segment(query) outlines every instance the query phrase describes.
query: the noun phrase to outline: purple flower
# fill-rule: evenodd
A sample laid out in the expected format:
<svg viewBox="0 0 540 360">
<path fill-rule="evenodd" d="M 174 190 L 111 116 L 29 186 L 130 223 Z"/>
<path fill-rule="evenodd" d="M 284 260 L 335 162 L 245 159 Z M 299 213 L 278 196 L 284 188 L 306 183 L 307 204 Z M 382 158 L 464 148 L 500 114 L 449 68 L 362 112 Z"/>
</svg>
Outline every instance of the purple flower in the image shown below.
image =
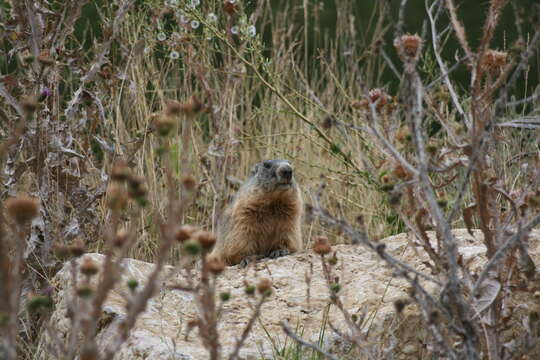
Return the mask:
<svg viewBox="0 0 540 360">
<path fill-rule="evenodd" d="M 52 96 L 52 91 L 48 88 L 43 88 L 43 90 L 41 92 L 40 96 L 43 97 L 47 97 Z"/>
<path fill-rule="evenodd" d="M 52 91 L 50 89 L 45 87 L 46 88 L 43 88 L 41 92 L 39 97 L 39 101 L 43 101 L 47 98 L 53 95 Z"/>
</svg>

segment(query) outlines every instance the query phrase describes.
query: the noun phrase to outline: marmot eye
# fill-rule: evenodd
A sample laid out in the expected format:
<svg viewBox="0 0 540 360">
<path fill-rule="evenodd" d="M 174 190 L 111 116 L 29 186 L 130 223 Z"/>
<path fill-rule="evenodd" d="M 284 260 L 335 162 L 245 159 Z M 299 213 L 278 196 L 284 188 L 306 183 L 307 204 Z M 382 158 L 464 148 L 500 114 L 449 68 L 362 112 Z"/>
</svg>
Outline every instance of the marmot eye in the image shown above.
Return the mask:
<svg viewBox="0 0 540 360">
<path fill-rule="evenodd" d="M 264 165 L 264 168 L 269 169 L 271 166 L 271 164 L 267 162 L 266 162 L 262 165 Z"/>
</svg>

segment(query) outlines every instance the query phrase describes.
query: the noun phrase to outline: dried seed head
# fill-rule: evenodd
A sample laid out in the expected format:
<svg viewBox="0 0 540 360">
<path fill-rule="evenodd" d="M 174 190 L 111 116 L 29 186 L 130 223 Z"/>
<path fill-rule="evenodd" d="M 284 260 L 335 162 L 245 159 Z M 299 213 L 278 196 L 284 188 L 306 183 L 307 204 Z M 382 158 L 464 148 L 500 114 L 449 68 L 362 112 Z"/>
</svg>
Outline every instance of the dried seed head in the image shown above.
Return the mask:
<svg viewBox="0 0 540 360">
<path fill-rule="evenodd" d="M 236 0 L 224 0 L 223 5 L 223 9 L 227 14 L 232 15 L 233 15 L 237 13 L 239 9 L 238 4 Z"/>
<path fill-rule="evenodd" d="M 190 330 L 191 329 L 195 327 L 199 326 L 199 320 L 197 319 L 193 319 L 188 321 L 187 326 Z"/>
<path fill-rule="evenodd" d="M 264 296 L 268 296 L 271 294 L 272 290 L 272 283 L 270 279 L 264 278 L 265 279 L 261 279 L 257 285 L 257 290 L 259 293 L 260 294 Z"/>
<path fill-rule="evenodd" d="M 175 100 L 168 100 L 166 101 L 165 102 L 165 115 L 168 116 L 175 116 L 179 115 L 182 111 L 182 104 Z"/>
<path fill-rule="evenodd" d="M 210 232 L 201 230 L 202 231 L 198 231 L 191 236 L 195 239 L 196 239 L 203 248 L 203 249 L 207 250 L 211 249 L 214 245 L 216 241 L 216 237 L 211 233 Z"/>
<path fill-rule="evenodd" d="M 144 178 L 140 176 L 136 175 L 130 175 L 128 179 L 128 183 L 129 187 L 135 189 L 144 184 Z"/>
<path fill-rule="evenodd" d="M 174 236 L 176 240 L 180 243 L 182 243 L 191 238 L 193 234 L 197 231 L 197 228 L 193 226 L 189 225 L 183 225 L 178 228 L 175 232 Z"/>
<path fill-rule="evenodd" d="M 407 34 L 402 36 L 398 39 L 394 39 L 394 45 L 398 51 L 403 51 L 404 55 L 413 58 L 417 58 L 419 54 L 422 47 L 423 41 L 417 34 L 413 35 Z"/>
<path fill-rule="evenodd" d="M 159 135 L 163 136 L 167 136 L 173 129 L 175 125 L 175 121 L 173 117 L 165 113 L 165 114 L 154 117 L 153 125 L 158 132 Z"/>
<path fill-rule="evenodd" d="M 132 175 L 128 178 L 128 195 L 131 197 L 136 199 L 145 197 L 147 193 L 147 189 L 144 183 L 144 178 L 140 176 Z"/>
<path fill-rule="evenodd" d="M 482 65 L 486 67 L 486 71 L 487 70 L 491 72 L 496 71 L 500 71 L 507 63 L 508 58 L 508 54 L 505 52 L 490 49 L 486 51 L 482 60 Z"/>
<path fill-rule="evenodd" d="M 87 276 L 92 276 L 98 273 L 99 270 L 97 264 L 89 257 L 85 257 L 82 264 L 81 263 L 80 269 L 81 273 Z"/>
<path fill-rule="evenodd" d="M 392 171 L 394 176 L 399 179 L 405 179 L 405 180 L 410 178 L 410 175 L 408 171 L 400 164 L 396 164 L 393 169 L 393 171 Z"/>
<path fill-rule="evenodd" d="M 38 100 L 36 96 L 30 95 L 31 96 L 26 96 L 22 99 L 21 104 L 21 108 L 28 113 L 32 113 L 37 109 L 39 105 Z"/>
<path fill-rule="evenodd" d="M 365 110 L 369 109 L 369 101 L 366 99 L 362 99 L 364 100 L 355 100 L 350 103 L 350 106 L 355 109 L 360 110 Z"/>
<path fill-rule="evenodd" d="M 374 88 L 376 89 L 371 89 L 368 93 L 368 97 L 371 102 L 374 103 L 379 100 L 378 106 L 382 106 L 386 104 L 388 100 L 388 96 L 384 90 L 385 89 L 379 88 Z"/>
<path fill-rule="evenodd" d="M 8 199 L 5 204 L 5 206 L 10 217 L 12 217 L 17 223 L 22 224 L 26 222 L 31 220 L 39 214 L 39 206 L 38 199 L 25 196 L 19 196 L 19 197 Z"/>
<path fill-rule="evenodd" d="M 196 95 L 192 95 L 190 99 L 184 103 L 180 104 L 179 103 L 180 108 L 180 112 L 184 113 L 186 115 L 193 115 L 198 113 L 203 110 L 203 105 L 200 101 Z"/>
<path fill-rule="evenodd" d="M 111 179 L 114 181 L 123 182 L 121 181 L 126 181 L 129 177 L 131 172 L 129 167 L 126 161 L 124 160 L 120 160 L 116 161 L 112 169 L 111 174 Z"/>
<path fill-rule="evenodd" d="M 206 266 L 208 270 L 212 273 L 216 275 L 220 273 L 225 269 L 226 265 L 223 261 L 217 258 L 213 257 L 207 257 Z"/>
<path fill-rule="evenodd" d="M 80 238 L 76 238 L 73 242 L 68 248 L 72 256 L 77 257 L 82 256 L 85 252 L 85 246 L 84 241 Z"/>
<path fill-rule="evenodd" d="M 192 176 L 183 176 L 181 179 L 181 183 L 184 188 L 189 191 L 193 191 L 197 185 L 197 183 L 196 179 Z"/>
<path fill-rule="evenodd" d="M 314 252 L 320 255 L 325 255 L 329 254 L 332 250 L 331 246 L 329 245 L 328 238 L 324 236 L 318 236 L 314 238 L 314 244 L 313 248 Z"/>
</svg>

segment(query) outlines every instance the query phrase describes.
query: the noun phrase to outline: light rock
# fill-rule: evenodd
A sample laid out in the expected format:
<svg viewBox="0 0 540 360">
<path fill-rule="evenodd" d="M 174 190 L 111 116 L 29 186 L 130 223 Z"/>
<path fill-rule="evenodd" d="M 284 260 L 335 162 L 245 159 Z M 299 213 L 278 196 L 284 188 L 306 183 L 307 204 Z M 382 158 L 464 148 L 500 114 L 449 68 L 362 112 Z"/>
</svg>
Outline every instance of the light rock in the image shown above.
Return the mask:
<svg viewBox="0 0 540 360">
<path fill-rule="evenodd" d="M 243 359 L 273 358 L 273 354 L 291 346 L 292 341 L 286 337 L 280 325 L 281 321 L 287 321 L 305 340 L 317 342 L 324 328 L 324 347 L 335 353 L 346 346 L 333 332 L 328 324 L 348 334 L 342 314 L 333 306 L 329 306 L 329 291 L 322 272 L 320 257 L 310 251 L 276 259 L 259 261 L 254 267 L 242 269 L 237 266 L 228 268 L 219 276 L 217 295 L 225 290 L 231 292 L 231 300 L 225 303 L 219 324 L 220 339 L 224 355 L 229 355 L 252 313 L 254 300 L 244 294 L 245 281 L 255 285 L 260 278 L 270 278 L 273 284 L 273 293 L 264 305 L 260 316 L 240 353 Z M 341 286 L 339 297 L 350 314 L 366 313 L 364 328 L 373 337 L 389 343 L 397 343 L 395 351 L 401 354 L 408 354 L 427 342 L 428 333 L 422 326 L 415 306 L 408 306 L 402 315 L 395 315 L 394 302 L 407 297 L 408 286 L 405 281 L 394 276 L 393 271 L 374 253 L 361 246 L 351 245 L 338 245 L 333 247 L 339 260 L 335 268 Z M 149 303 L 146 310 L 139 318 L 127 341 L 117 353 L 115 359 L 207 359 L 208 355 L 195 329 L 187 336 L 188 322 L 197 318 L 198 310 L 192 294 L 163 287 Z M 137 279 L 142 286 L 154 265 L 125 258 L 122 279 L 107 300 L 98 339 L 101 349 L 111 338 L 119 321 L 125 314 L 125 298 L 130 295 L 126 285 L 127 279 Z M 70 267 L 67 263 L 53 280 L 56 308 L 49 323 L 57 338 L 65 342 L 71 323 L 67 317 L 67 300 L 72 292 L 69 286 L 71 277 Z M 428 259 L 421 247 L 413 245 L 412 237 L 402 234 L 384 239 L 387 251 L 408 264 L 427 274 L 431 271 L 424 263 Z M 485 248 L 479 239 L 473 239 L 464 229 L 454 230 L 462 257 L 472 271 L 477 271 L 484 262 Z M 530 235 L 530 253 L 536 263 L 540 262 L 540 230 Z M 53 342 L 45 332 L 40 343 L 41 357 L 46 359 Z M 186 280 L 169 266 L 166 271 L 171 274 L 167 284 Z M 105 257 L 99 254 L 86 254 L 99 264 Z M 308 285 L 305 278 L 311 278 Z"/>
</svg>

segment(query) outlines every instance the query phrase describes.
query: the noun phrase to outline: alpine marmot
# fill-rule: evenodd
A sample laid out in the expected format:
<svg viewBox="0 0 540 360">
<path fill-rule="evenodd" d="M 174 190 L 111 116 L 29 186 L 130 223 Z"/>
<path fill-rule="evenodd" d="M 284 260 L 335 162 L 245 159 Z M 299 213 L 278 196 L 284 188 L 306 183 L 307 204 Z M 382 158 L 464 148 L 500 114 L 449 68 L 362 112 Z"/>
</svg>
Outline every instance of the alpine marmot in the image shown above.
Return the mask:
<svg viewBox="0 0 540 360">
<path fill-rule="evenodd" d="M 224 212 L 218 225 L 217 242 L 211 256 L 219 258 L 229 265 L 241 263 L 245 266 L 254 255 L 258 258 L 267 257 L 274 258 L 298 251 L 302 249 L 301 226 L 301 221 L 303 206 L 300 190 L 293 176 L 293 169 L 290 163 L 284 160 L 268 160 L 256 164 L 252 169 L 249 178 L 236 194 L 232 203 Z"/>
</svg>

